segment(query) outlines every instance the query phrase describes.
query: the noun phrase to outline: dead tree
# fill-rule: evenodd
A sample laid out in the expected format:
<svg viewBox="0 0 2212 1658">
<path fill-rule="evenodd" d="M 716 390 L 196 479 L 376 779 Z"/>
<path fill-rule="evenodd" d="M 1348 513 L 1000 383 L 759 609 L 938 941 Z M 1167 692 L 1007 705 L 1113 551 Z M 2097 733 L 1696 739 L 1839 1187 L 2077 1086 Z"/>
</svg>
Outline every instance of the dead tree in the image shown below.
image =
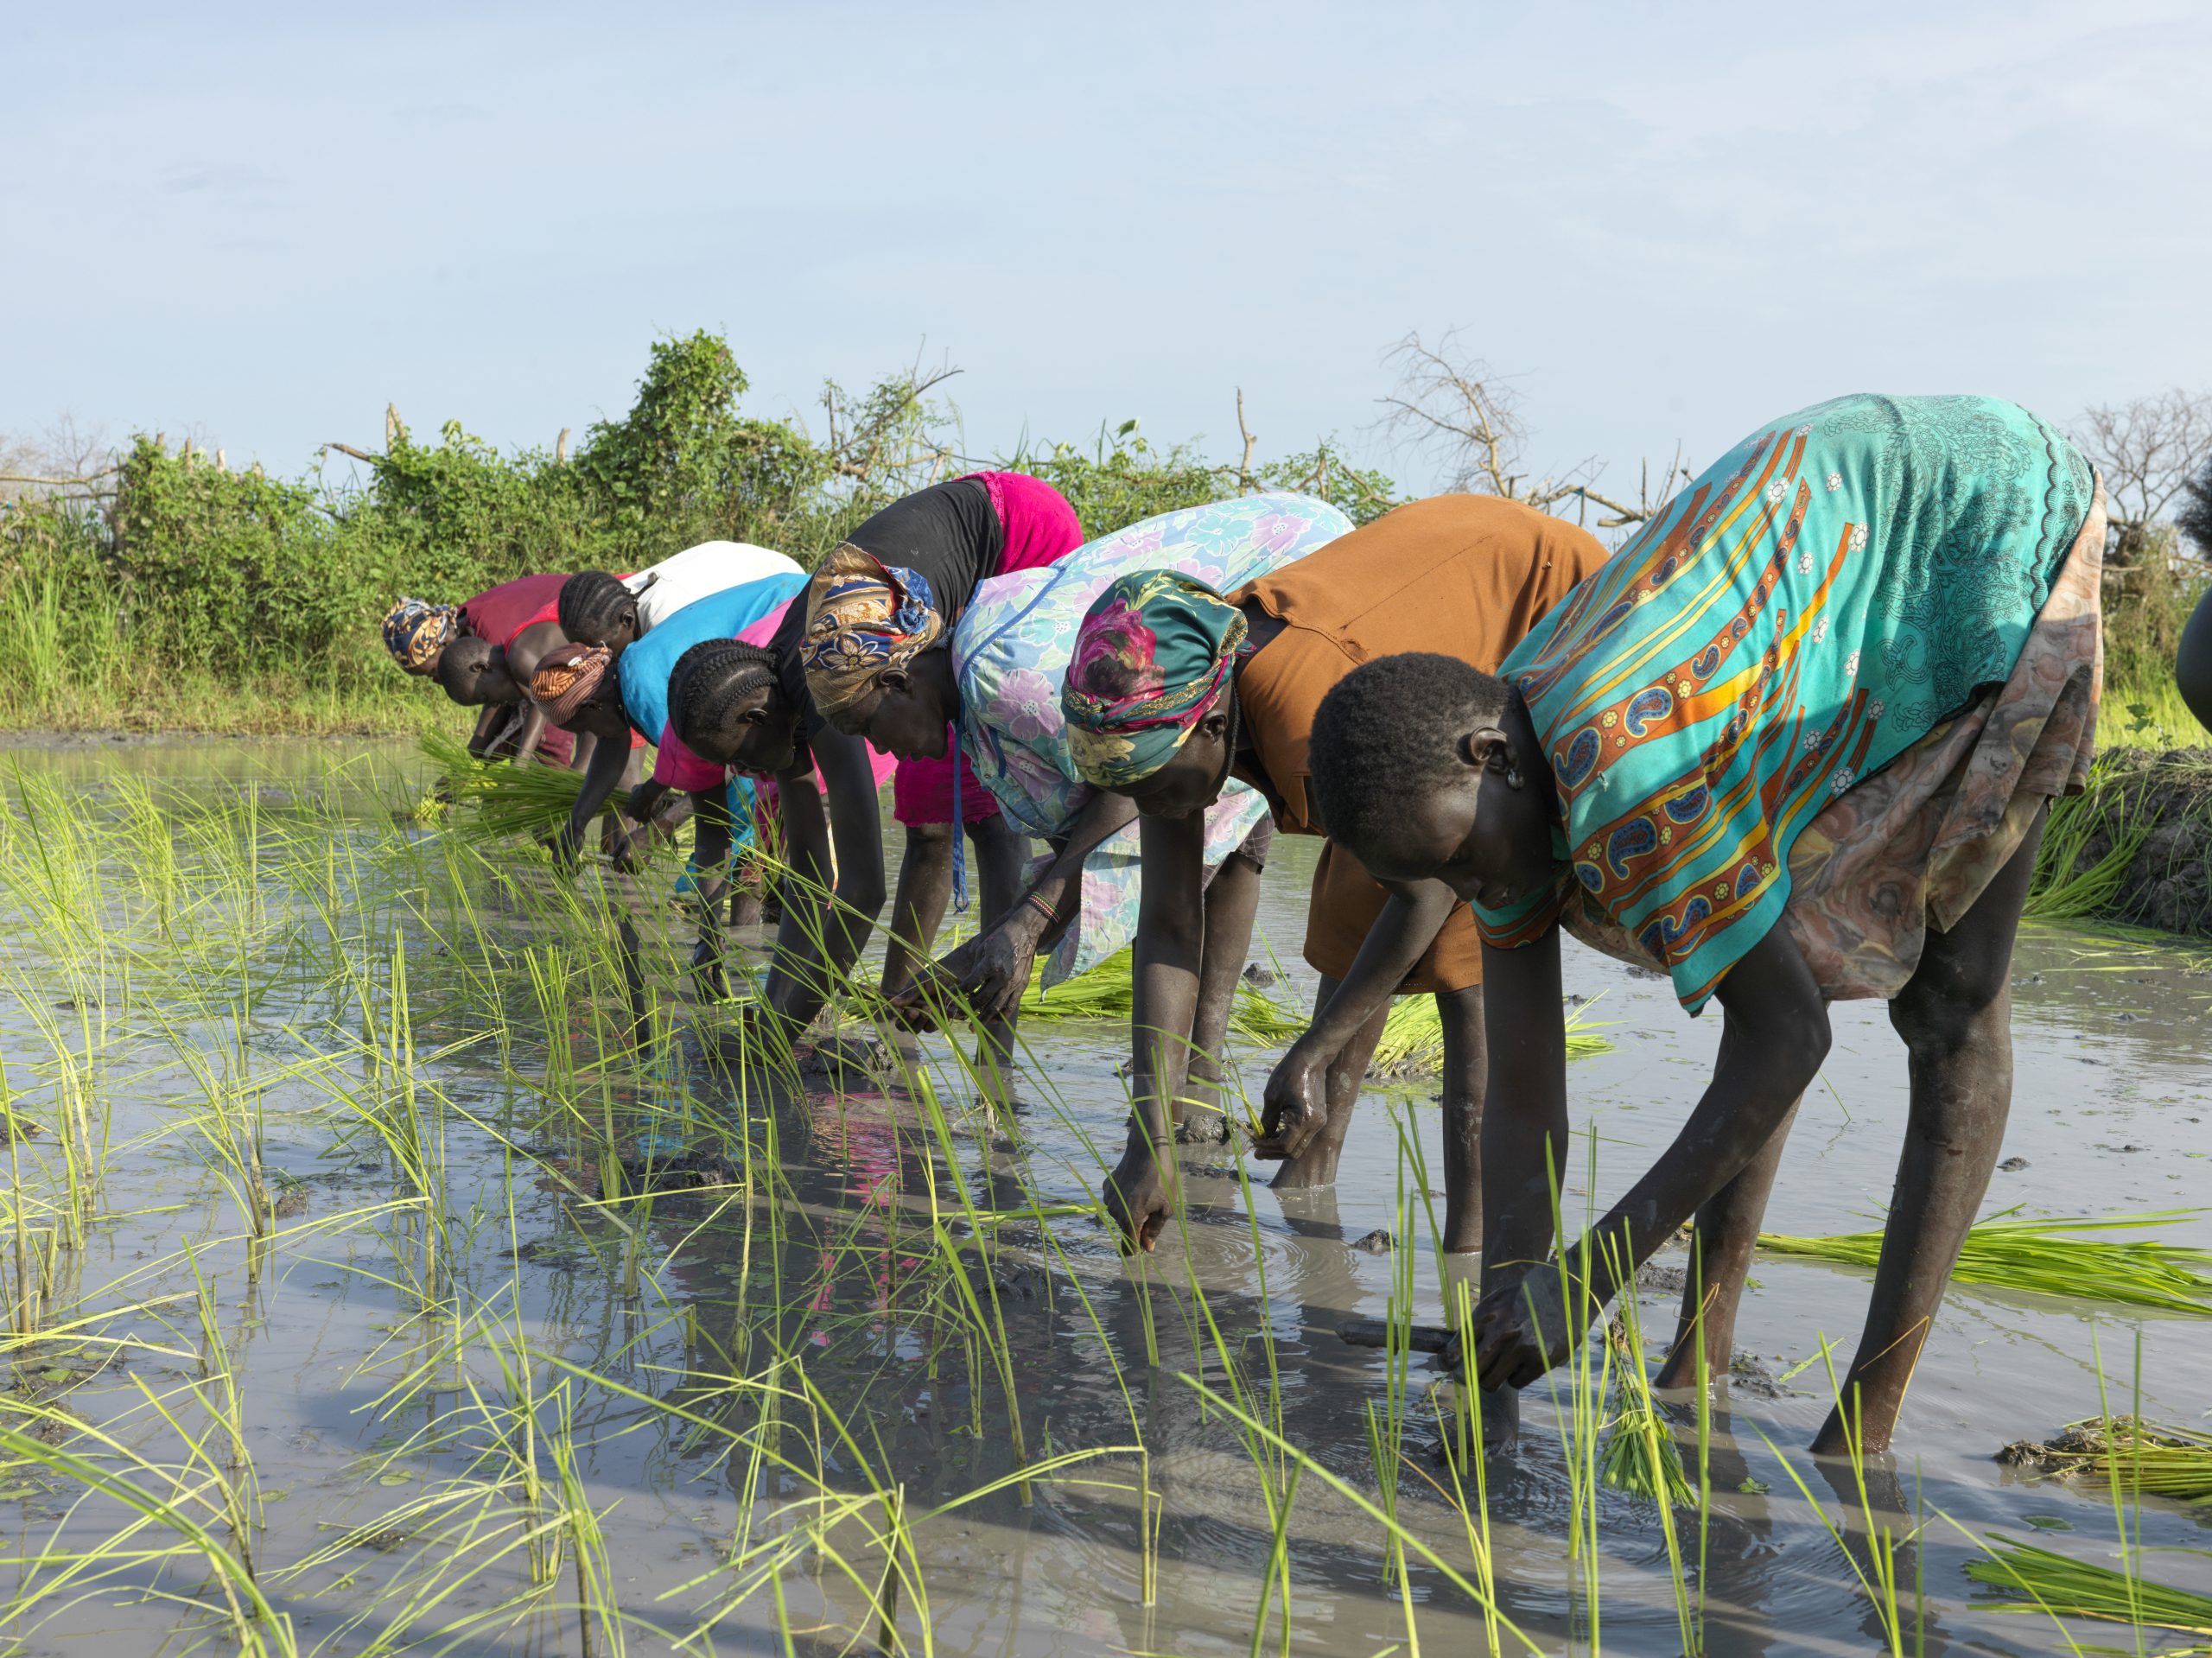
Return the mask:
<svg viewBox="0 0 2212 1658">
<path fill-rule="evenodd" d="M 1380 400 L 1387 411 L 1379 424 L 1402 448 L 1427 455 L 1439 464 L 1448 490 L 1492 494 L 1546 511 L 1572 500 L 1580 521 L 1594 505 L 1600 511 L 1595 527 L 1615 530 L 1642 523 L 1657 512 L 1690 473 L 1678 452 L 1655 485 L 1645 465 L 1637 501 L 1632 504 L 1599 492 L 1595 486 L 1603 468 L 1592 457 L 1562 473 L 1532 477 L 1521 468 L 1528 434 L 1516 391 L 1485 363 L 1464 351 L 1458 330 L 1451 330 L 1432 344 L 1411 332 L 1386 352 L 1383 361 L 1399 376 L 1394 391 Z"/>
<path fill-rule="evenodd" d="M 2190 396 L 2176 388 L 2116 405 L 2099 405 L 2088 410 L 2076 423 L 2075 439 L 2104 480 L 2111 533 L 2105 556 L 2107 568 L 2118 574 L 2135 569 L 2161 540 L 2160 524 L 2196 473 L 2212 463 L 2212 395 Z"/>
</svg>

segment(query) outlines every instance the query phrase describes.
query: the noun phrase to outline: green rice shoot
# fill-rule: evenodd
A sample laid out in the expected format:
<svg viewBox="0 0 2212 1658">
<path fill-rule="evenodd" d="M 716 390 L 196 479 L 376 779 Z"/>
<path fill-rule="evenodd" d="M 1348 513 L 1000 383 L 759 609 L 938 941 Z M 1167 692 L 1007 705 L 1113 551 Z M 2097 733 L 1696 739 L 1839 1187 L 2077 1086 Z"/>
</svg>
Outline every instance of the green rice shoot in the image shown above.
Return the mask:
<svg viewBox="0 0 2212 1658">
<path fill-rule="evenodd" d="M 421 739 L 421 752 L 432 762 L 457 809 L 449 818 L 449 831 L 466 842 L 489 842 L 511 838 L 531 840 L 560 828 L 573 810 L 582 789 L 582 774 L 557 765 L 480 760 L 468 753 L 466 745 L 444 734 L 429 734 Z M 605 810 L 613 811 L 613 797 Z"/>
<path fill-rule="evenodd" d="M 2040 1220 L 2020 1217 L 2010 1209 L 1971 1227 L 1953 1275 L 1955 1280 L 2071 1299 L 2095 1300 L 2194 1317 L 2212 1316 L 2212 1251 L 2150 1240 L 2108 1241 L 2100 1234 L 2180 1224 L 2201 1211 L 2175 1210 L 2117 1215 L 2099 1218 Z M 1767 1253 L 1872 1269 L 1878 1262 L 1884 1234 L 1879 1229 L 1819 1237 L 1761 1234 L 1758 1247 Z"/>
<path fill-rule="evenodd" d="M 2005 1448 L 1998 1459 L 2013 1466 L 2031 1469 L 2052 1479 L 2113 1485 L 2129 1493 L 2197 1503 L 2212 1502 L 2212 1433 L 2149 1423 L 2131 1415 L 2091 1418 L 2070 1423 L 2048 1442 L 2024 1441 Z"/>
<path fill-rule="evenodd" d="M 1997 1601 L 1993 1610 L 2087 1618 L 2171 1629 L 2188 1634 L 2212 1636 L 2212 1598 L 1993 1534 L 1987 1540 L 1991 1559 L 1969 1561 L 1963 1570 L 1977 1584 L 2018 1598 Z"/>
</svg>

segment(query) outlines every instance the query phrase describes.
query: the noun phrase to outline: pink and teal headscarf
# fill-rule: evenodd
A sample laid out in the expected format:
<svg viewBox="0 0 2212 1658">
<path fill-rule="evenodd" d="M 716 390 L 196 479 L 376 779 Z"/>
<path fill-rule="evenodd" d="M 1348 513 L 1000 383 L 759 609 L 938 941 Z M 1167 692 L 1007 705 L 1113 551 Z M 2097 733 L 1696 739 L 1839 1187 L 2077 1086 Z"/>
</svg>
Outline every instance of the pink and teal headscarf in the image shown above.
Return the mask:
<svg viewBox="0 0 2212 1658">
<path fill-rule="evenodd" d="M 1141 781 L 1170 761 L 1211 708 L 1228 679 L 1249 632 L 1243 614 L 1211 587 L 1180 571 L 1156 569 L 1116 578 L 1102 591 L 1083 619 L 1063 687 L 1062 702 L 1071 757 L 1086 783 L 1109 790 Z"/>
</svg>

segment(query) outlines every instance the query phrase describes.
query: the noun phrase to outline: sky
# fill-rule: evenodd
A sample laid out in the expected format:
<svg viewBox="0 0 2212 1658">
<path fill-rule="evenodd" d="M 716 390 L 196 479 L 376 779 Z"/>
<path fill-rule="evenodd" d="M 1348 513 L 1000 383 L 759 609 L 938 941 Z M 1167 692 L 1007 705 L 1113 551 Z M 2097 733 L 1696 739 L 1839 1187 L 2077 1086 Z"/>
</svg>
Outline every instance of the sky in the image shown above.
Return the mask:
<svg viewBox="0 0 2212 1658">
<path fill-rule="evenodd" d="M 500 446 L 538 445 L 626 409 L 652 338 L 706 327 L 726 334 L 750 379 L 748 413 L 817 419 L 823 378 L 861 384 L 917 360 L 948 364 L 970 453 L 1096 435 L 1103 421 L 1235 454 L 1238 390 L 1265 458 L 1332 435 L 1421 489 L 1433 470 L 1376 428 L 1392 341 L 1450 330 L 1520 393 L 1534 473 L 1599 460 L 1606 484 L 1632 487 L 1639 460 L 1709 461 L 1758 423 L 1844 391 L 1975 391 L 2014 398 L 2055 419 L 2171 385 L 2212 391 L 2205 274 L 2212 270 L 2212 8 L 2192 0 L 1973 5 L 1175 5 L 46 7 L 13 20 L 0 152 L 11 158 L 0 276 L 0 434 L 32 434 L 65 415 L 114 439 L 160 429 L 297 473 L 326 441 L 378 445 L 387 401 L 423 435 L 448 418 Z"/>
</svg>

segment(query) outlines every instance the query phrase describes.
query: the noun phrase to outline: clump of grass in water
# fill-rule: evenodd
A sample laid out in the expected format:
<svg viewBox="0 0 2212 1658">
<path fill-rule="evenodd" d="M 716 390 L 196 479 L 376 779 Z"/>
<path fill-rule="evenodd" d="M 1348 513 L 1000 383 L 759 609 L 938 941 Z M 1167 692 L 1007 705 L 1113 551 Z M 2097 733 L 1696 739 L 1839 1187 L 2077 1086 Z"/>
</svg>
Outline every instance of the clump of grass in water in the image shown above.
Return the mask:
<svg viewBox="0 0 2212 1658">
<path fill-rule="evenodd" d="M 1133 952 L 1126 949 L 1109 956 L 1083 975 L 1046 991 L 1042 985 L 1043 962 L 1035 965 L 1020 1007 L 1025 1021 L 1127 1020 L 1133 1012 Z M 1387 1077 L 1413 1076 L 1437 1070 L 1444 1054 L 1441 1020 L 1432 996 L 1402 996 L 1393 1003 L 1370 1073 Z M 1306 1015 L 1249 980 L 1240 980 L 1230 1018 L 1230 1032 L 1255 1044 L 1286 1044 L 1303 1034 L 1310 1023 Z M 1579 1008 L 1568 1017 L 1567 1053 L 1571 1059 L 1611 1051 L 1613 1045 L 1587 1026 Z"/>
<path fill-rule="evenodd" d="M 1998 1453 L 1999 1461 L 2060 1479 L 2114 1481 L 2133 1492 L 2193 1502 L 2212 1502 L 2212 1434 L 2146 1423 L 2131 1415 L 2097 1417 L 2070 1423 L 2049 1442 L 2018 1441 Z"/>
<path fill-rule="evenodd" d="M 2082 1235 L 2179 1224 L 2199 1211 L 2171 1210 L 2066 1220 L 2014 1218 L 2018 1210 L 2007 1210 L 1971 1227 L 1952 1278 L 1957 1281 L 2074 1299 L 2098 1300 L 2193 1316 L 2212 1316 L 2212 1251 L 2148 1240 L 2111 1242 Z M 1884 1233 L 1873 1231 L 1815 1237 L 1761 1234 L 1758 1247 L 1768 1253 L 1872 1268 L 1878 1261 Z"/>
<path fill-rule="evenodd" d="M 1426 1074 L 1441 1068 L 1444 1049 L 1441 1017 L 1433 995 L 1404 995 L 1394 1001 L 1369 1066 L 1370 1076 L 1394 1077 Z M 1586 1008 L 1579 1006 L 1567 1013 L 1567 1056 L 1571 1060 L 1612 1051 L 1614 1044 L 1598 1034 L 1586 1020 Z"/>
<path fill-rule="evenodd" d="M 1992 1558 L 1966 1563 L 1965 1573 L 1978 1585 L 2026 1598 L 2001 1598 L 1987 1604 L 1994 1610 L 2076 1617 L 2171 1629 L 2190 1635 L 2212 1636 L 2212 1598 L 2149 1580 L 2133 1573 L 2076 1560 L 2051 1550 L 1994 1535 L 1986 1542 Z M 2177 1551 L 2207 1556 L 2212 1551 Z"/>
</svg>

